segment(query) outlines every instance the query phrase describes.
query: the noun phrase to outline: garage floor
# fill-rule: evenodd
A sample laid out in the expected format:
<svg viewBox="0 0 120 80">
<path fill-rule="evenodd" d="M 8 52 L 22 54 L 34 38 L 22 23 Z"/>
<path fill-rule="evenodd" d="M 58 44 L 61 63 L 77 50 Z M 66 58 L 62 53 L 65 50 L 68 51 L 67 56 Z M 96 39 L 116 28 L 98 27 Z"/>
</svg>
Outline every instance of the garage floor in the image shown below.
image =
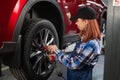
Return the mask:
<svg viewBox="0 0 120 80">
<path fill-rule="evenodd" d="M 101 54 L 100 59 L 96 66 L 94 67 L 93 72 L 93 80 L 103 80 L 104 64 L 104 55 L 102 55 Z M 66 77 L 66 67 L 61 64 L 57 64 L 56 68 L 53 72 L 51 76 L 50 76 L 48 80 L 65 80 L 62 78 L 57 76 L 56 73 L 57 72 L 62 71 L 60 72 L 62 72 L 64 77 Z M 6 66 L 2 68 L 2 75 L 4 76 L 0 77 L 0 80 L 16 80 L 13 76 L 9 70 L 9 67 Z M 56 70 L 57 68 L 57 71 Z"/>
</svg>

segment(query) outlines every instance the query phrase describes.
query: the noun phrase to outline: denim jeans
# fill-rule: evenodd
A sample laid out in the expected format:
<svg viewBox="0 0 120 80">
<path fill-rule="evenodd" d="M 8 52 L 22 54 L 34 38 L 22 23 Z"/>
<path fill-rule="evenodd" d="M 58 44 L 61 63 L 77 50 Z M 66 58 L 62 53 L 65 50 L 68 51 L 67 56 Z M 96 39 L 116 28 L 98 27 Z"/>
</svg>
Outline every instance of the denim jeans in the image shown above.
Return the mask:
<svg viewBox="0 0 120 80">
<path fill-rule="evenodd" d="M 86 66 L 81 69 L 78 69 L 72 70 L 68 68 L 67 69 L 67 80 L 92 80 L 92 72 L 93 66 Z"/>
</svg>

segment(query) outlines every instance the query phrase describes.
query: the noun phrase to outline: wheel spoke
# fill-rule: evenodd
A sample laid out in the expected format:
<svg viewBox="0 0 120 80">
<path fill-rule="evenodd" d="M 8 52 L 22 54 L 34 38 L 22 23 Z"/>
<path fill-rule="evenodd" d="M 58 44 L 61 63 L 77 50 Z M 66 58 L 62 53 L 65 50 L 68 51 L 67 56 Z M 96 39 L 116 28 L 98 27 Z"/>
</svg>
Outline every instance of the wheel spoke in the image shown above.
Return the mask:
<svg viewBox="0 0 120 80">
<path fill-rule="evenodd" d="M 44 56 L 40 56 L 36 61 L 34 65 L 33 64 L 33 68 L 34 70 L 37 66 L 37 65 L 42 58 Z"/>
<path fill-rule="evenodd" d="M 43 36 L 43 31 L 40 31 L 38 35 L 39 39 L 38 37 L 39 41 L 39 42 L 41 45 L 43 40 L 41 39 L 43 39 L 42 34 Z"/>
<path fill-rule="evenodd" d="M 49 63 L 48 65 L 48 69 L 50 69 L 52 65 Z"/>
<path fill-rule="evenodd" d="M 39 64 L 37 72 L 37 76 L 39 74 L 41 74 L 41 69 L 42 71 L 41 67 L 42 69 L 41 65 L 42 65 L 40 61 Z"/>
<path fill-rule="evenodd" d="M 44 39 L 45 45 L 47 43 L 49 32 L 50 31 L 46 29 L 45 32 Z"/>
<path fill-rule="evenodd" d="M 54 40 L 53 36 L 46 44 L 46 45 L 50 45 Z"/>
<path fill-rule="evenodd" d="M 39 48 L 40 46 L 35 39 L 32 44 L 35 48 Z"/>
<path fill-rule="evenodd" d="M 49 60 L 47 52 L 46 55 L 46 60 L 45 64 L 46 62 L 45 66 L 45 70 L 49 70 L 51 67 L 51 62 Z"/>
<path fill-rule="evenodd" d="M 43 29 L 41 30 L 40 30 L 39 34 L 38 34 L 41 40 L 40 45 L 44 39 L 44 29 Z"/>
<path fill-rule="evenodd" d="M 42 51 L 38 51 L 36 52 L 32 52 L 34 53 L 30 54 L 30 58 L 37 56 L 42 53 Z"/>
</svg>

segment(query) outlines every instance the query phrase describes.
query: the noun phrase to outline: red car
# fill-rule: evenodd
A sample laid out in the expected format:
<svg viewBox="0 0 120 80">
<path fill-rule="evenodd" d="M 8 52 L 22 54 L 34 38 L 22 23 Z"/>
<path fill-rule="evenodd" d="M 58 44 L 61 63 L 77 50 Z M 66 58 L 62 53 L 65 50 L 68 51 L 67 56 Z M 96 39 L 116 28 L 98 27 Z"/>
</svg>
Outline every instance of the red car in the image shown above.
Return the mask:
<svg viewBox="0 0 120 80">
<path fill-rule="evenodd" d="M 97 12 L 97 19 L 100 26 L 101 34 L 103 34 L 103 38 L 101 39 L 104 39 L 105 34 L 107 9 L 106 5 L 100 0 L 11 0 L 0 0 L 0 56 L 4 64 L 9 66 L 11 71 L 15 77 L 19 80 L 42 80 L 47 79 L 50 75 L 54 68 L 55 63 L 50 61 L 48 57 L 48 53 L 45 49 L 45 46 L 48 45 L 52 44 L 56 44 L 62 49 L 63 44 L 68 43 L 74 41 L 78 39 L 78 30 L 75 24 L 75 22 L 70 21 L 70 18 L 75 15 L 79 7 L 87 5 L 93 7 Z"/>
</svg>

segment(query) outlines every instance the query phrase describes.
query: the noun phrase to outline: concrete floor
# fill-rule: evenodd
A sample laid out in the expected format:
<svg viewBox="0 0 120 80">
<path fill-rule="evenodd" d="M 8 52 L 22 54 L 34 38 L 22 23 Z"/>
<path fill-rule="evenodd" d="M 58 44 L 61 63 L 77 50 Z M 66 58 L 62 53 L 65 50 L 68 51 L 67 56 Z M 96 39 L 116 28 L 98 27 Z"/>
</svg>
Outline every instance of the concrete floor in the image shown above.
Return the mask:
<svg viewBox="0 0 120 80">
<path fill-rule="evenodd" d="M 104 64 L 104 55 L 101 55 L 99 61 L 96 65 L 93 70 L 93 80 L 103 80 Z M 4 67 L 3 69 L 2 67 L 2 72 L 3 76 L 1 78 L 0 76 L 0 80 L 16 80 L 13 76 L 9 70 L 9 68 L 8 67 Z M 66 67 L 65 66 L 61 64 L 57 64 L 57 68 L 56 66 L 57 70 L 62 72 L 64 77 L 66 77 Z M 56 69 L 55 69 L 52 74 L 49 78 L 48 80 L 63 80 L 63 78 L 57 76 L 56 73 Z"/>
</svg>

